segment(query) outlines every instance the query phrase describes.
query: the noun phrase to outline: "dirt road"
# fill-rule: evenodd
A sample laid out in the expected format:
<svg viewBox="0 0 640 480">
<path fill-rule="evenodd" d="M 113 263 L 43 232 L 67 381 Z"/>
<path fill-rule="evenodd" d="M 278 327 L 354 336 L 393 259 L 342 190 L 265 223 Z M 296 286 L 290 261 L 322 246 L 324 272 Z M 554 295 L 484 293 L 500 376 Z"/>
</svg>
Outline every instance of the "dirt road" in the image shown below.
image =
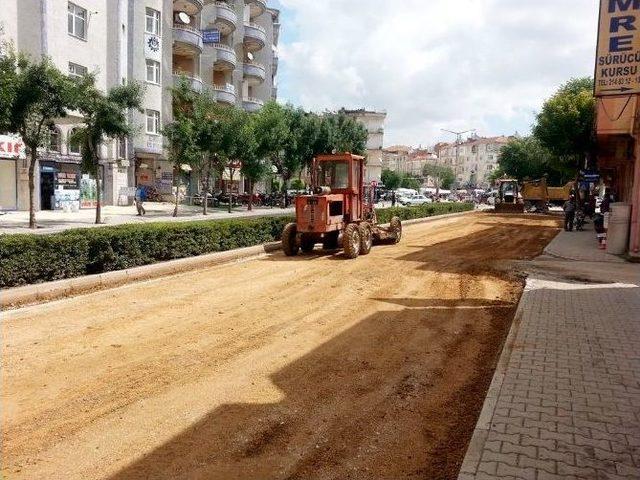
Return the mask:
<svg viewBox="0 0 640 480">
<path fill-rule="evenodd" d="M 6 479 L 124 480 L 135 479 L 279 480 L 380 479 L 455 479 L 521 291 L 521 279 L 509 269 L 509 260 L 535 257 L 557 232 L 558 222 L 551 218 L 477 215 L 409 227 L 401 245 L 375 247 L 371 255 L 350 262 L 337 255 L 318 255 L 288 259 L 280 253 L 256 260 L 199 271 L 2 314 L 2 473 Z"/>
</svg>

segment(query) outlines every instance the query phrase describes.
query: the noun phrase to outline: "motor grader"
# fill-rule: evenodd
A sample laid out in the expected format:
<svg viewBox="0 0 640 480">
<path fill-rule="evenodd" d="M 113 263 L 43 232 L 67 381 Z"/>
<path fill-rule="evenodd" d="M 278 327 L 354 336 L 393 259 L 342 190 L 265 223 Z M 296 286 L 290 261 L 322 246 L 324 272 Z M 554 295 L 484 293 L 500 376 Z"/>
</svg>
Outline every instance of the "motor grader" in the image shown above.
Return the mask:
<svg viewBox="0 0 640 480">
<path fill-rule="evenodd" d="M 283 250 L 287 256 L 296 256 L 300 250 L 305 253 L 312 252 L 318 243 L 322 243 L 324 249 L 333 250 L 342 247 L 346 258 L 353 259 L 370 252 L 374 242 L 385 242 L 398 243 L 402 236 L 402 224 L 398 217 L 392 218 L 389 226 L 385 228 L 378 224 L 373 200 L 374 196 L 373 188 L 365 188 L 365 158 L 348 153 L 343 154 L 320 155 L 313 160 L 311 177 L 313 194 L 297 196 L 295 200 L 296 222 L 286 225 L 282 237 Z"/>
</svg>

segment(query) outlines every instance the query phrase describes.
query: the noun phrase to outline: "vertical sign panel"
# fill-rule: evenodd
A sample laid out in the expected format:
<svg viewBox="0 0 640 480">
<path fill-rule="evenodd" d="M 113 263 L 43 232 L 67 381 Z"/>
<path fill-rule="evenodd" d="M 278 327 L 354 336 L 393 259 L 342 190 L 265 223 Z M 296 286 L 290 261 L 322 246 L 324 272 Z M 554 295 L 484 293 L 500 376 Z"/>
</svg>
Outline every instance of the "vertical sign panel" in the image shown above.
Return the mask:
<svg viewBox="0 0 640 480">
<path fill-rule="evenodd" d="M 600 16 L 598 42 L 595 76 L 595 95 L 598 96 L 640 93 L 640 0 L 600 0 Z"/>
</svg>

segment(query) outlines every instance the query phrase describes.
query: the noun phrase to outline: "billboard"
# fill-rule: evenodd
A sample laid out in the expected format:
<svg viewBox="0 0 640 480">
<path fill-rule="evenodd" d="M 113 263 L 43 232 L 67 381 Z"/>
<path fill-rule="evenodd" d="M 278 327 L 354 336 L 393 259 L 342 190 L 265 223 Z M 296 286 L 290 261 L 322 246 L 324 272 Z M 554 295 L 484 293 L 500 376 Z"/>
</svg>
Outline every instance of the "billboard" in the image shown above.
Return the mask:
<svg viewBox="0 0 640 480">
<path fill-rule="evenodd" d="M 11 159 L 26 159 L 26 153 L 25 146 L 20 136 L 12 135 L 0 135 L 0 158 Z"/>
<path fill-rule="evenodd" d="M 220 43 L 221 39 L 220 31 L 217 29 L 207 29 L 202 31 L 203 37 L 203 43 L 208 44 L 213 44 Z"/>
<path fill-rule="evenodd" d="M 640 0 L 600 0 L 600 13 L 598 41 L 595 75 L 595 96 L 630 94 L 640 93 Z"/>
</svg>

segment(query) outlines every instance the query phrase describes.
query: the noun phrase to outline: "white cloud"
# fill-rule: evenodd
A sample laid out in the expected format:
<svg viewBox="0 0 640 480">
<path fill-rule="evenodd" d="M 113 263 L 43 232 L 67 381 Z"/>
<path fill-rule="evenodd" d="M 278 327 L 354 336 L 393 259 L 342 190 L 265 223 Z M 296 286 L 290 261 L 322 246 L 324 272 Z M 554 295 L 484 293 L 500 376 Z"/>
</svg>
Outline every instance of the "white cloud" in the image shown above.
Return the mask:
<svg viewBox="0 0 640 480">
<path fill-rule="evenodd" d="M 279 0 L 287 14 L 283 29 L 293 29 L 296 33 L 294 41 L 282 43 L 280 49 L 284 75 L 284 88 L 289 100 L 315 110 L 345 106 L 387 109 L 388 115 L 385 143 L 430 144 L 441 137 L 440 128 L 456 129 L 477 128 L 480 134 L 501 134 L 528 127 L 544 99 L 561 83 L 574 76 L 588 75 L 593 71 L 597 17 L 597 2 L 585 0 Z"/>
</svg>

